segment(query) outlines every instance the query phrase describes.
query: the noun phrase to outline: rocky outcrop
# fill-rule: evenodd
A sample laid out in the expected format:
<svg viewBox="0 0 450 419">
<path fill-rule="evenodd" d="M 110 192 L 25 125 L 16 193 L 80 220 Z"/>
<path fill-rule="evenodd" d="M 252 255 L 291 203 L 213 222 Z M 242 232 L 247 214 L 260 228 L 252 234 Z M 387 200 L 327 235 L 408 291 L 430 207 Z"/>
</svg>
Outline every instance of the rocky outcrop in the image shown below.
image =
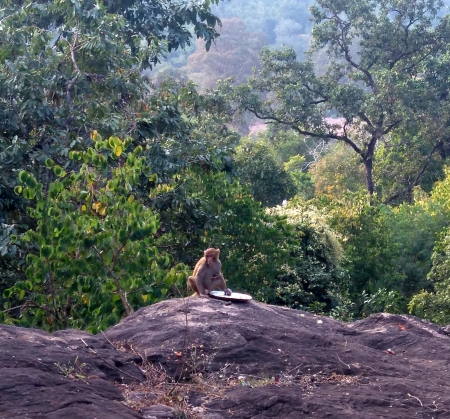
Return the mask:
<svg viewBox="0 0 450 419">
<path fill-rule="evenodd" d="M 50 334 L 39 330 L 0 325 L 0 419 L 39 418 L 70 419 L 74 418 L 119 419 L 141 418 L 139 414 L 129 409 L 122 403 L 123 395 L 112 382 L 121 382 L 126 383 L 144 380 L 144 376 L 136 364 L 134 355 L 118 351 L 103 335 L 96 336 L 76 330 L 68 330 Z"/>
<path fill-rule="evenodd" d="M 214 419 L 247 418 L 403 418 L 435 419 L 450 418 L 450 374 L 448 368 L 450 353 L 450 340 L 445 329 L 411 316 L 401 315 L 377 314 L 363 320 L 347 324 L 313 314 L 254 302 L 234 303 L 192 297 L 166 301 L 141 309 L 104 333 L 94 336 L 84 332 L 69 330 L 50 334 L 35 330 L 0 325 L 0 419 L 29 417 L 62 418 L 160 418 L 180 417 Z M 150 366 L 164 375 L 169 383 L 165 399 L 155 390 L 157 383 L 149 378 L 148 370 Z M 177 411 L 176 399 L 183 400 L 184 411 Z"/>
</svg>

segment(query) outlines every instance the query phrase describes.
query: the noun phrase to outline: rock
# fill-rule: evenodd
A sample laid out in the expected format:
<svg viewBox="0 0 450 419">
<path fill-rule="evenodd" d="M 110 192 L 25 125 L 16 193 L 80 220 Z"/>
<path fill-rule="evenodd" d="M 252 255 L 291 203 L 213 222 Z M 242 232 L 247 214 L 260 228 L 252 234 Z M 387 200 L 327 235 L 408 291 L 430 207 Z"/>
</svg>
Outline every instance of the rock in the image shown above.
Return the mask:
<svg viewBox="0 0 450 419">
<path fill-rule="evenodd" d="M 381 313 L 353 323 L 343 323 L 314 314 L 255 302 L 227 305 L 219 300 L 192 297 L 182 300 L 169 300 L 140 310 L 105 332 L 110 341 L 128 342 L 140 353 L 156 364 L 161 365 L 168 374 L 174 377 L 196 377 L 196 373 L 223 375 L 224 382 L 234 376 L 236 385 L 228 387 L 220 397 L 197 399 L 193 405 L 205 408 L 204 418 L 215 413 L 223 418 L 305 418 L 309 417 L 367 419 L 390 418 L 394 419 L 415 417 L 422 418 L 450 417 L 450 376 L 448 364 L 450 355 L 450 338 L 442 333 L 442 328 L 412 316 Z M 244 380 L 238 380 L 239 375 L 245 376 Z M 386 353 L 389 348 L 394 354 Z"/>
<path fill-rule="evenodd" d="M 127 394 L 127 398 L 131 401 L 141 401 L 145 400 L 149 401 L 153 401 L 157 399 L 157 395 L 154 393 L 146 391 L 132 391 Z"/>
<path fill-rule="evenodd" d="M 144 409 L 143 410 L 142 412 L 145 419 L 154 419 L 152 418 L 161 419 L 172 419 L 176 418 L 175 411 L 174 409 L 168 406 L 164 405 L 155 405 Z"/>
<path fill-rule="evenodd" d="M 77 419 L 85 418 L 110 419 L 182 417 L 184 411 L 190 408 L 190 415 L 198 419 L 305 418 L 357 419 L 404 418 L 430 419 L 450 418 L 450 338 L 442 328 L 412 316 L 381 313 L 353 323 L 342 323 L 326 317 L 256 302 L 229 305 L 219 300 L 190 298 L 166 301 L 141 309 L 101 335 L 94 336 L 84 332 L 70 330 L 51 334 L 37 330 L 0 325 L 0 419 L 22 418 Z M 150 371 L 151 365 L 167 375 L 170 385 L 159 385 L 158 379 L 145 381 L 142 370 Z M 178 410 L 177 399 L 183 409 Z M 168 389 L 175 389 L 169 396 Z"/>
<path fill-rule="evenodd" d="M 129 354 L 117 351 L 102 335 L 95 336 L 76 330 L 69 330 L 52 334 L 39 330 L 0 325 L 0 419 L 25 418 L 67 419 L 84 418 L 109 419 L 122 419 L 141 418 L 142 416 L 122 404 L 123 396 L 112 381 L 129 382 L 143 380 L 144 376 Z"/>
</svg>

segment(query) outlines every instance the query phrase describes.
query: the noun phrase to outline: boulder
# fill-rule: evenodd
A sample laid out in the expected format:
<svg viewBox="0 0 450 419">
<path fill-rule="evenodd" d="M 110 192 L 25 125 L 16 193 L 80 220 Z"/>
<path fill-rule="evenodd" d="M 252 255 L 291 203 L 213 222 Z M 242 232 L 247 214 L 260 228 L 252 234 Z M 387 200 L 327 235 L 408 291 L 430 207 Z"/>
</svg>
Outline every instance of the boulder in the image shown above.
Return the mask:
<svg viewBox="0 0 450 419">
<path fill-rule="evenodd" d="M 191 297 L 169 300 L 143 308 L 97 336 L 74 330 L 63 331 L 51 334 L 37 330 L 0 326 L 0 418 L 42 417 L 51 418 L 143 418 L 182 417 L 212 419 L 324 418 L 343 419 L 402 418 L 435 419 L 450 418 L 450 338 L 446 329 L 408 315 L 376 314 L 360 321 L 345 323 L 314 314 L 255 302 L 233 303 L 217 300 Z M 157 380 L 154 371 L 160 371 L 165 381 Z"/>
<path fill-rule="evenodd" d="M 77 419 L 87 418 L 106 419 L 123 419 L 142 418 L 139 414 L 123 404 L 124 396 L 112 382 L 125 383 L 144 381 L 144 377 L 133 354 L 118 351 L 103 335 L 94 336 L 88 333 L 75 330 L 67 330 L 51 334 L 40 330 L 0 325 L 0 419 L 20 418 Z"/>
</svg>

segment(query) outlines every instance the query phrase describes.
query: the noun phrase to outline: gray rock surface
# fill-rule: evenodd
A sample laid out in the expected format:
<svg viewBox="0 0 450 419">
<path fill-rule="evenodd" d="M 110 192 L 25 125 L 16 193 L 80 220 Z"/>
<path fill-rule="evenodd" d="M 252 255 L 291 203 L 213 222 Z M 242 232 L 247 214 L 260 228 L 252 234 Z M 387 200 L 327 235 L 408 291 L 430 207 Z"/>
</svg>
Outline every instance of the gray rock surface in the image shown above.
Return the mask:
<svg viewBox="0 0 450 419">
<path fill-rule="evenodd" d="M 440 419 L 450 418 L 450 340 L 448 330 L 410 316 L 377 314 L 363 320 L 347 324 L 309 313 L 267 305 L 257 302 L 228 304 L 223 301 L 191 297 L 166 301 L 141 309 L 97 337 L 74 329 L 51 334 L 36 330 L 0 325 L 0 419 L 25 418 L 82 418 L 111 419 L 181 417 L 192 419 L 236 419 L 303 418 L 362 419 L 397 418 Z M 164 399 L 152 380 L 141 372 L 150 366 L 164 371 L 176 390 Z M 185 411 L 179 412 L 174 404 L 175 395 L 184 402 Z"/>
<path fill-rule="evenodd" d="M 123 405 L 123 394 L 111 383 L 114 381 L 126 383 L 143 380 L 144 376 L 134 361 L 134 356 L 118 351 L 101 335 L 96 336 L 76 330 L 69 330 L 51 334 L 39 330 L 0 325 L 0 419 L 36 418 L 63 419 L 93 418 L 100 419 L 124 419 L 141 418 L 142 416 Z"/>
<path fill-rule="evenodd" d="M 408 315 L 375 314 L 366 319 L 347 324 L 313 314 L 256 302 L 228 304 L 222 301 L 192 297 L 182 300 L 170 300 L 140 310 L 106 332 L 109 340 L 127 342 L 150 360 L 160 365 L 173 377 L 188 376 L 200 371 L 204 374 L 220 372 L 224 380 L 234 377 L 239 385 L 229 387 L 218 397 L 210 397 L 206 394 L 193 394 L 189 399 L 192 405 L 204 408 L 200 417 L 217 418 L 328 418 L 341 419 L 404 418 L 435 419 L 450 418 L 450 340 L 445 329 Z"/>
</svg>

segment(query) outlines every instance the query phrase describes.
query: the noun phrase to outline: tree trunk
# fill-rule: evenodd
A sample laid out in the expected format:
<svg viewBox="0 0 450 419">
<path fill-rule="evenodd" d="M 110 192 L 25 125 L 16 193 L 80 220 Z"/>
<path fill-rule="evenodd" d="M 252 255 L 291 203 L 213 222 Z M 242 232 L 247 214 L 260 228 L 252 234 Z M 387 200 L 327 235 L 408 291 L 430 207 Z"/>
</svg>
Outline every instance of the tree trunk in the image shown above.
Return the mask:
<svg viewBox="0 0 450 419">
<path fill-rule="evenodd" d="M 382 132 L 381 128 L 376 130 L 372 133 L 372 137 L 368 145 L 366 153 L 362 156 L 364 161 L 366 176 L 366 187 L 368 192 L 370 196 L 373 196 L 374 191 L 373 176 L 373 158 L 375 151 L 376 145 L 378 141 L 381 137 L 381 132 Z"/>
<path fill-rule="evenodd" d="M 366 184 L 367 192 L 368 190 L 370 196 L 372 196 L 374 192 L 373 175 L 373 157 L 371 156 L 369 157 L 364 159 L 365 170 L 366 178 Z"/>
</svg>

